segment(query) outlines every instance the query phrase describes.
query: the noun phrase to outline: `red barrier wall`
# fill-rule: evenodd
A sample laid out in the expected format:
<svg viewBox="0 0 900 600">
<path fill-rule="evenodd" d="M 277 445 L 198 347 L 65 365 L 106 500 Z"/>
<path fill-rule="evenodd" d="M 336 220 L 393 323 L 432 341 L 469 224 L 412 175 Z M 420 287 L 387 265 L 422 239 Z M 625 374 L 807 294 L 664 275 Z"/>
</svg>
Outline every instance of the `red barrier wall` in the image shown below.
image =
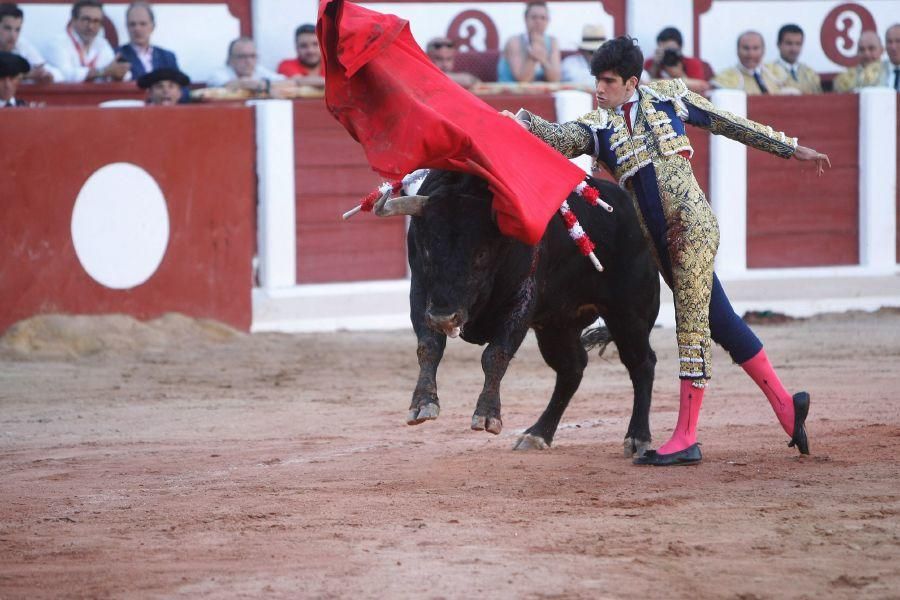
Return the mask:
<svg viewBox="0 0 900 600">
<path fill-rule="evenodd" d="M 362 148 L 329 113 L 322 99 L 297 100 L 294 104 L 297 207 L 297 283 L 338 282 L 404 278 L 406 273 L 405 222 L 403 218 L 378 218 L 371 214 L 360 214 L 346 222 L 341 220 L 341 214 L 356 205 L 383 180 L 369 168 Z"/>
<path fill-rule="evenodd" d="M 251 108 L 230 106 L 123 109 L 69 108 L 24 109 L 0 111 L 0 139 L 10 142 L 0 154 L 0 169 L 5 173 L 0 224 L 0 288 L 0 332 L 18 320 L 40 313 L 54 312 L 83 314 L 126 313 L 144 320 L 174 310 L 191 316 L 214 318 L 246 330 L 251 324 L 252 259 L 255 224 L 254 128 Z M 130 162 L 150 173 L 166 198 L 170 232 L 162 263 L 146 282 L 126 290 L 110 289 L 93 280 L 79 263 L 70 233 L 74 202 L 86 180 L 99 168 L 115 162 Z"/>
<path fill-rule="evenodd" d="M 784 97 L 754 96 L 748 97 L 748 117 L 799 138 L 800 144 L 814 148 L 829 155 L 833 166 L 823 177 L 817 177 L 812 164 L 785 160 L 754 150 L 748 150 L 748 268 L 818 266 L 859 264 L 858 192 L 859 178 L 858 157 L 859 103 L 856 94 L 839 95 Z"/>
<path fill-rule="evenodd" d="M 135 82 L 95 83 L 70 83 L 38 84 L 25 82 L 19 88 L 16 95 L 21 100 L 48 106 L 96 106 L 103 101 L 123 99 L 144 101 L 147 95 L 146 91 L 139 88 Z"/>
</svg>

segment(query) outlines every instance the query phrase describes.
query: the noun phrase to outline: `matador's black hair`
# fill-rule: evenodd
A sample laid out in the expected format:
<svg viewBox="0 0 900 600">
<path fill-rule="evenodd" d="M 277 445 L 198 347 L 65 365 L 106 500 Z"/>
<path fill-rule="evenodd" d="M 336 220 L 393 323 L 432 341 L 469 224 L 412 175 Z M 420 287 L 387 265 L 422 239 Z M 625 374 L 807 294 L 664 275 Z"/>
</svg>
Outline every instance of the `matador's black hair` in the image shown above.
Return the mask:
<svg viewBox="0 0 900 600">
<path fill-rule="evenodd" d="M 635 38 L 625 35 L 607 41 L 596 50 L 591 60 L 591 72 L 595 77 L 606 71 L 613 71 L 622 77 L 623 81 L 633 77 L 641 78 L 644 58 Z"/>
</svg>

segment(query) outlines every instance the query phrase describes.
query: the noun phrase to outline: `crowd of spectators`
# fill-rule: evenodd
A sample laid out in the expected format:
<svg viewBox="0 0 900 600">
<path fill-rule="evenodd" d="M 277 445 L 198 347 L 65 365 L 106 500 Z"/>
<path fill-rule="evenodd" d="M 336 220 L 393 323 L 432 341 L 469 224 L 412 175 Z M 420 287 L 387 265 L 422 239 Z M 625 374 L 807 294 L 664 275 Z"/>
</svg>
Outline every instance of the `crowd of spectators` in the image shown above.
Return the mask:
<svg viewBox="0 0 900 600">
<path fill-rule="evenodd" d="M 750 95 L 789 95 L 822 93 L 826 89 L 818 72 L 799 60 L 805 38 L 803 29 L 795 24 L 784 24 L 777 34 L 777 58 L 767 59 L 764 37 L 757 31 L 747 30 L 736 38 L 736 64 L 716 74 L 706 61 L 683 54 L 683 36 L 676 27 L 666 27 L 658 34 L 653 54 L 646 59 L 642 80 L 681 78 L 692 91 L 705 94 L 715 89 L 739 89 Z M 525 32 L 513 36 L 505 42 L 496 67 L 497 82 L 527 84 L 535 82 L 567 83 L 583 87 L 593 87 L 594 80 L 589 67 L 591 55 L 608 37 L 600 24 L 584 24 L 581 43 L 575 51 L 561 51 L 558 40 L 546 33 L 551 19 L 547 2 L 535 0 L 525 5 Z M 876 31 L 863 31 L 858 41 L 858 64 L 835 76 L 832 88 L 837 92 L 852 92 L 864 87 L 879 86 L 900 90 L 900 23 L 887 28 L 884 46 Z M 470 87 L 477 79 L 453 66 L 456 53 L 453 38 L 433 38 L 427 45 L 428 55 L 436 65 L 464 87 Z M 887 49 L 887 58 L 881 59 Z"/>
<path fill-rule="evenodd" d="M 106 19 L 100 0 L 77 0 L 72 6 L 67 27 L 52 38 L 44 48 L 46 57 L 22 35 L 25 12 L 14 3 L 0 3 L 0 106 L 19 106 L 14 94 L 23 80 L 41 83 L 133 81 L 147 92 L 147 104 L 173 104 L 189 100 L 190 78 L 180 70 L 175 53 L 150 43 L 157 22 L 151 5 L 143 1 L 132 2 L 125 11 L 129 42 L 114 49 L 102 33 Z M 799 60 L 805 39 L 803 30 L 795 24 L 785 24 L 777 34 L 777 57 L 767 61 L 765 41 L 761 33 L 748 29 L 736 38 L 736 64 L 715 74 L 707 62 L 684 54 L 682 34 L 674 27 L 665 27 L 657 36 L 655 49 L 647 57 L 642 80 L 681 78 L 694 92 L 705 93 L 717 88 L 741 89 L 748 94 L 815 94 L 824 91 L 819 73 Z M 592 53 L 607 40 L 607 33 L 600 24 L 585 24 L 578 49 L 563 52 L 557 39 L 547 33 L 551 13 L 545 1 L 528 1 L 524 13 L 525 32 L 509 37 L 496 59 L 496 81 L 507 83 L 567 83 L 587 88 L 594 86 L 589 64 Z M 324 87 L 324 66 L 314 24 L 301 24 L 294 32 L 296 56 L 282 60 L 274 72 L 261 65 L 254 39 L 240 36 L 228 45 L 225 64 L 207 77 L 205 84 L 261 96 L 288 95 L 299 86 Z M 900 24 L 893 24 L 885 33 L 884 43 L 875 31 L 863 31 L 858 41 L 858 64 L 833 77 L 833 91 L 848 92 L 875 85 L 900 90 Z M 457 41 L 449 37 L 435 37 L 426 44 L 425 51 L 436 67 L 467 89 L 481 83 L 478 77 L 457 66 Z"/>
<path fill-rule="evenodd" d="M 0 3 L 0 107 L 26 105 L 14 98 L 21 81 L 41 83 L 135 82 L 138 88 L 145 90 L 147 104 L 168 105 L 189 101 L 190 77 L 180 70 L 175 52 L 151 44 L 151 37 L 157 25 L 152 5 L 142 1 L 132 2 L 126 10 L 127 43 L 113 49 L 103 32 L 106 19 L 100 0 L 77 0 L 71 7 L 69 20 L 64 30 L 53 36 L 45 47 L 46 57 L 21 34 L 25 18 L 24 10 L 14 3 Z M 262 96 L 290 95 L 291 89 L 301 86 L 324 87 L 324 69 L 314 25 L 304 24 L 297 28 L 295 34 L 296 56 L 282 61 L 276 73 L 260 65 L 254 39 L 243 36 L 231 41 L 227 49 L 225 64 L 206 77 L 206 85 L 234 91 L 242 90 Z"/>
</svg>

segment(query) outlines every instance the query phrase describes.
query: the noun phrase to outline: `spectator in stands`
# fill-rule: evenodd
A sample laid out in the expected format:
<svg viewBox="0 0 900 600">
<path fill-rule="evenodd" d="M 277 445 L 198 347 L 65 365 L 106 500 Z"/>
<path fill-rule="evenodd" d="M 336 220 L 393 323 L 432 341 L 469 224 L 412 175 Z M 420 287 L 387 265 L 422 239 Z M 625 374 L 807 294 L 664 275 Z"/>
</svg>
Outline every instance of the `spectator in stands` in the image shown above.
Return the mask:
<svg viewBox="0 0 900 600">
<path fill-rule="evenodd" d="M 888 60 L 885 63 L 887 78 L 887 85 L 900 93 L 900 23 L 896 23 L 888 28 L 885 35 L 885 43 L 888 56 Z"/>
<path fill-rule="evenodd" d="M 108 42 L 100 33 L 103 27 L 104 15 L 102 5 L 98 0 L 78 0 L 72 7 L 71 18 L 65 32 L 53 39 L 48 49 L 48 62 L 61 71 L 65 82 L 78 82 L 107 80 L 120 81 L 130 79 L 130 64 L 120 56 L 116 55 Z"/>
<path fill-rule="evenodd" d="M 755 31 L 747 31 L 738 36 L 737 49 L 739 64 L 720 73 L 713 78 L 711 83 L 715 87 L 744 90 L 748 95 L 771 94 L 778 94 L 782 92 L 777 79 L 768 67 L 763 64 L 763 59 L 765 47 L 762 35 Z"/>
<path fill-rule="evenodd" d="M 779 29 L 777 45 L 779 52 L 779 58 L 768 66 L 779 82 L 781 93 L 812 94 L 823 93 L 820 78 L 817 72 L 810 67 L 798 61 L 804 41 L 804 32 L 797 24 L 786 24 Z"/>
<path fill-rule="evenodd" d="M 578 52 L 571 55 L 561 61 L 561 81 L 593 87 L 595 83 L 595 78 L 590 71 L 590 62 L 593 54 L 607 39 L 606 32 L 602 25 L 587 24 L 583 26 L 582 40 L 578 47 Z"/>
<path fill-rule="evenodd" d="M 878 34 L 874 31 L 863 31 L 860 36 L 857 46 L 858 65 L 850 68 L 836 77 L 834 81 L 834 92 L 841 92 L 857 91 L 861 88 L 887 85 L 887 74 L 885 66 L 881 59 L 884 49 Z"/>
<path fill-rule="evenodd" d="M 467 89 L 480 82 L 479 79 L 470 73 L 464 72 L 456 72 L 455 67 L 456 49 L 454 41 L 445 37 L 438 37 L 430 40 L 426 46 L 426 53 L 433 63 L 452 80 L 463 87 Z"/>
<path fill-rule="evenodd" d="M 254 41 L 248 37 L 239 37 L 229 44 L 226 66 L 219 69 L 209 76 L 207 83 L 211 86 L 218 87 L 224 87 L 235 90 L 244 89 L 255 93 L 268 95 L 271 91 L 273 81 L 284 81 L 284 76 L 259 65 L 257 51 Z"/>
<path fill-rule="evenodd" d="M 559 82 L 561 75 L 561 56 L 558 41 L 553 37 L 545 33 L 549 22 L 549 13 L 546 2 L 541 1 L 530 1 L 526 6 L 525 14 L 526 32 L 508 40 L 498 63 L 498 81 L 527 83 L 536 81 Z"/>
<path fill-rule="evenodd" d="M 186 96 L 185 92 L 190 83 L 190 78 L 185 74 L 176 68 L 162 67 L 146 73 L 138 79 L 137 83 L 140 88 L 147 90 L 147 97 L 146 101 L 148 105 L 171 106 L 185 101 Z"/>
<path fill-rule="evenodd" d="M 296 58 L 283 60 L 277 67 L 277 72 L 287 78 L 293 79 L 299 85 L 308 85 L 318 87 L 324 87 L 324 66 L 314 24 L 302 24 L 295 30 L 295 38 Z"/>
<path fill-rule="evenodd" d="M 652 79 L 683 79 L 690 90 L 699 93 L 705 93 L 710 87 L 703 62 L 699 59 L 683 55 L 683 36 L 676 27 L 666 27 L 660 31 L 656 39 L 657 45 L 653 58 L 649 58 L 645 61 L 644 68 L 649 74 Z"/>
<path fill-rule="evenodd" d="M 36 48 L 20 35 L 24 19 L 24 13 L 15 3 L 1 3 L 0 8 L 0 51 L 18 54 L 27 60 L 31 66 L 31 70 L 23 78 L 38 82 L 45 83 L 62 80 L 62 73 L 47 64 L 44 58 Z"/>
<path fill-rule="evenodd" d="M 27 106 L 27 103 L 17 100 L 15 96 L 19 85 L 22 80 L 24 75 L 30 71 L 31 67 L 27 60 L 18 55 L 13 53 L 0 51 L 0 108 Z"/>
<path fill-rule="evenodd" d="M 129 61 L 131 74 L 134 79 L 138 79 L 147 73 L 162 68 L 178 69 L 177 59 L 173 52 L 151 45 L 150 40 L 151 35 L 155 29 L 155 17 L 150 4 L 139 1 L 131 3 L 126 11 L 126 22 L 130 43 L 119 47 L 119 54 Z"/>
</svg>

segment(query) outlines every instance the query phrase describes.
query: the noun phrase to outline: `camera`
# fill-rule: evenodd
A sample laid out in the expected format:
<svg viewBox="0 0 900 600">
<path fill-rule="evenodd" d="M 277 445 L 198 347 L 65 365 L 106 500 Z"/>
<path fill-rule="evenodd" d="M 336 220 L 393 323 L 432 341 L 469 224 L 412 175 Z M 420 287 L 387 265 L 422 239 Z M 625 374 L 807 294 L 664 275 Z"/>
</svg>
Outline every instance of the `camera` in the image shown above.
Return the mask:
<svg viewBox="0 0 900 600">
<path fill-rule="evenodd" d="M 661 60 L 661 65 L 665 67 L 671 67 L 676 65 L 682 62 L 682 53 L 678 50 L 673 48 L 669 48 L 664 51 Z"/>
</svg>

